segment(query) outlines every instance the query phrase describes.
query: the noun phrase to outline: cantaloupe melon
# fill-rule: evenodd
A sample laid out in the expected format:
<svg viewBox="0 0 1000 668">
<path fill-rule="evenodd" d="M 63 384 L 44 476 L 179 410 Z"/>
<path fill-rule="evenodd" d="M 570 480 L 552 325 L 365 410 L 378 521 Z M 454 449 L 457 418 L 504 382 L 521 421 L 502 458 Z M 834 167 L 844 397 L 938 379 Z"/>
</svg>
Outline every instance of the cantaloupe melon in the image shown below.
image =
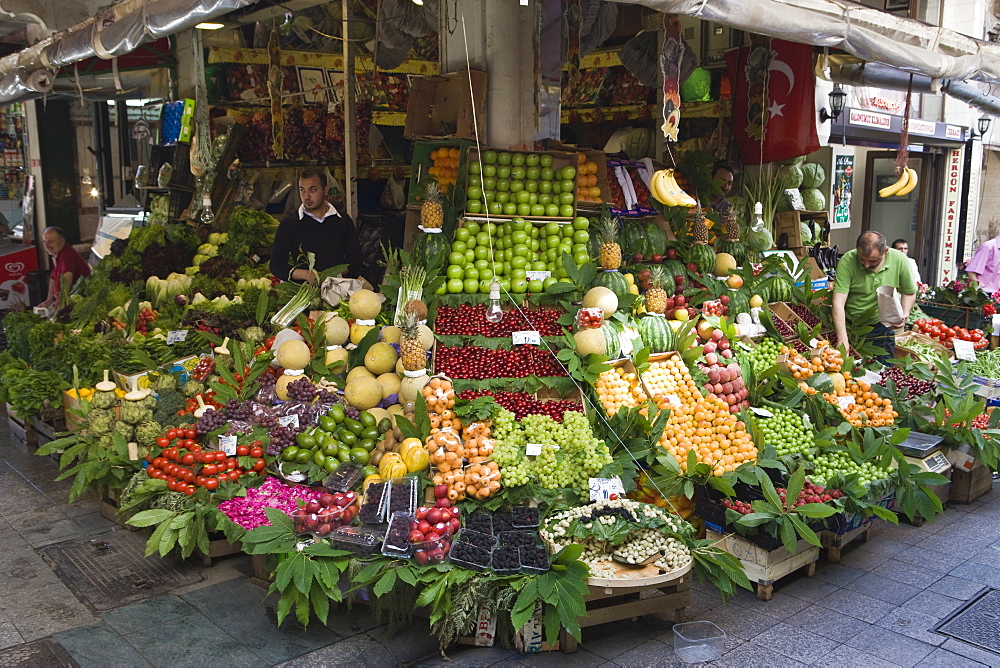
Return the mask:
<svg viewBox="0 0 1000 668">
<path fill-rule="evenodd" d="M 375 379 L 375 375 L 370 372 L 365 366 L 359 366 L 350 370 L 345 379 L 348 384 L 353 380 L 360 377 L 366 377 Z"/>
<path fill-rule="evenodd" d="M 371 346 L 365 356 L 365 366 L 376 376 L 389 372 L 393 370 L 399 358 L 397 352 L 389 343 L 379 342 Z"/>
<path fill-rule="evenodd" d="M 736 259 L 728 253 L 721 252 L 716 254 L 715 263 L 715 268 L 713 272 L 715 276 L 728 277 L 732 271 L 736 270 L 737 266 Z"/>
<path fill-rule="evenodd" d="M 325 336 L 327 345 L 342 345 L 349 340 L 350 334 L 350 325 L 346 320 L 335 313 L 331 312 L 327 312 L 324 316 L 323 322 L 325 330 Z"/>
<path fill-rule="evenodd" d="M 382 390 L 380 385 L 375 378 L 359 376 L 354 379 L 347 382 L 345 389 L 345 398 L 349 404 L 361 410 L 366 410 L 377 406 L 382 399 Z"/>
<path fill-rule="evenodd" d="M 311 358 L 311 352 L 308 346 L 304 341 L 291 339 L 282 343 L 277 352 L 277 359 L 278 363 L 282 368 L 299 370 L 307 367 Z"/>
<path fill-rule="evenodd" d="M 424 325 L 418 325 L 419 339 L 424 349 L 429 351 L 433 348 L 434 342 L 434 333 L 428 326 Z"/>
<path fill-rule="evenodd" d="M 381 300 L 380 296 L 370 290 L 365 289 L 361 289 L 352 294 L 349 300 L 349 308 L 351 313 L 355 318 L 365 320 L 373 320 L 378 316 L 381 309 Z"/>
<path fill-rule="evenodd" d="M 401 381 L 400 377 L 395 373 L 385 373 L 378 376 L 377 380 L 382 388 L 383 394 L 383 398 L 387 398 L 392 394 L 396 394 L 399 392 Z"/>
<path fill-rule="evenodd" d="M 387 410 L 380 408 L 376 407 L 367 410 L 367 412 L 373 415 L 376 419 L 376 424 L 380 424 L 383 419 L 390 418 L 390 414 Z"/>
<path fill-rule="evenodd" d="M 398 393 L 401 402 L 405 404 L 411 404 L 415 401 L 416 397 L 420 392 L 430 381 L 430 377 L 425 374 L 415 378 L 405 377 L 401 380 L 400 388 Z"/>
<path fill-rule="evenodd" d="M 381 329 L 380 334 L 381 341 L 388 343 L 399 343 L 401 336 L 401 330 L 392 324 Z"/>
<path fill-rule="evenodd" d="M 355 324 L 351 326 L 350 333 L 350 341 L 358 346 L 361 342 L 374 327 L 375 326 L 361 325 Z"/>
<path fill-rule="evenodd" d="M 601 355 L 605 354 L 607 347 L 607 340 L 604 333 L 603 328 L 598 329 L 591 329 L 581 330 L 575 333 L 574 337 L 576 344 L 577 353 L 582 356 L 593 354 Z"/>
<path fill-rule="evenodd" d="M 330 367 L 332 372 L 338 374 L 343 373 L 346 369 L 349 356 L 349 352 L 345 348 L 342 347 L 326 351 L 325 360 L 325 364 Z"/>
<path fill-rule="evenodd" d="M 616 312 L 618 305 L 618 298 L 615 292 L 608 288 L 602 286 L 598 286 L 590 289 L 584 296 L 582 303 L 583 307 L 588 308 L 600 307 L 603 311 L 604 318 L 608 319 Z"/>
</svg>

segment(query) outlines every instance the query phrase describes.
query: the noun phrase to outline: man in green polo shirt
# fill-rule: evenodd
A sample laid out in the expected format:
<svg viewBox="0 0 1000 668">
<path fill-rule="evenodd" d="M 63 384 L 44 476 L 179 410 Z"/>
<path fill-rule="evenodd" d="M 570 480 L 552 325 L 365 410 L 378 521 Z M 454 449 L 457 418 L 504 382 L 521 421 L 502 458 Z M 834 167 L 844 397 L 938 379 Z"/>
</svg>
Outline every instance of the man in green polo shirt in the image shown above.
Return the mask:
<svg viewBox="0 0 1000 668">
<path fill-rule="evenodd" d="M 874 327 L 866 338 L 875 345 L 885 350 L 887 359 L 894 356 L 894 329 L 902 327 L 914 305 L 917 290 L 907 257 L 901 252 L 888 247 L 884 234 L 874 231 L 868 231 L 859 236 L 855 250 L 848 251 L 838 263 L 832 301 L 832 311 L 834 323 L 839 342 L 847 343 L 847 323 L 857 326 L 869 326 Z M 900 322 L 886 326 L 879 322 L 878 314 L 877 287 L 890 286 L 899 291 L 904 317 Z"/>
</svg>

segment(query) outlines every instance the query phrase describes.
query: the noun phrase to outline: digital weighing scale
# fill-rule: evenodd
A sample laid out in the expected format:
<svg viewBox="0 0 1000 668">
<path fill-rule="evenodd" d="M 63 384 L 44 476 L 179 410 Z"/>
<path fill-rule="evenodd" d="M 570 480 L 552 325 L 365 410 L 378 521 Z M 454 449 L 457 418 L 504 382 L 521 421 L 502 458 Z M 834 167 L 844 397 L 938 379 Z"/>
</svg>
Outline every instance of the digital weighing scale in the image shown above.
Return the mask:
<svg viewBox="0 0 1000 668">
<path fill-rule="evenodd" d="M 907 461 L 919 467 L 921 471 L 927 471 L 942 474 L 946 473 L 952 466 L 939 447 L 944 437 L 911 431 L 908 437 L 897 447 L 902 453 Z"/>
</svg>

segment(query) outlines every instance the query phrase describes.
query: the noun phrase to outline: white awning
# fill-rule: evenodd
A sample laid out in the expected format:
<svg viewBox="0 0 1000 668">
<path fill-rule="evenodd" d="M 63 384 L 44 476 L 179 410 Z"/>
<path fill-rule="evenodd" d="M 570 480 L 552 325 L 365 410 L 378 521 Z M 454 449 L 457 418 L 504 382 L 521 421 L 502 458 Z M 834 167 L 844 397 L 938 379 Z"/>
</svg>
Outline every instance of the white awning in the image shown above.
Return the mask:
<svg viewBox="0 0 1000 668">
<path fill-rule="evenodd" d="M 842 0 L 614 0 L 622 4 L 638 4 L 663 13 L 687 15 L 750 32 L 801 43 L 841 49 L 867 61 L 880 62 L 899 69 L 937 79 L 969 79 L 1000 84 L 1000 45 L 969 37 L 952 30 L 930 26 L 914 19 L 904 18 Z"/>
</svg>

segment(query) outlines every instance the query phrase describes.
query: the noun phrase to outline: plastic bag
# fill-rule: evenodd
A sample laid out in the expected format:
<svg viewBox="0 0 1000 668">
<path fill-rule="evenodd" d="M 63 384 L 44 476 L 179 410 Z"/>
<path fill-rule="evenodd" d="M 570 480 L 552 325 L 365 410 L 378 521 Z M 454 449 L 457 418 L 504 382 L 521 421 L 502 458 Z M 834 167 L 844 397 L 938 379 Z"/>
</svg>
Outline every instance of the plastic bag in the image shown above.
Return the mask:
<svg viewBox="0 0 1000 668">
<path fill-rule="evenodd" d="M 380 205 L 383 209 L 399 211 L 404 209 L 406 205 L 406 199 L 404 183 L 402 176 L 396 170 L 387 180 L 380 197 Z"/>
</svg>

